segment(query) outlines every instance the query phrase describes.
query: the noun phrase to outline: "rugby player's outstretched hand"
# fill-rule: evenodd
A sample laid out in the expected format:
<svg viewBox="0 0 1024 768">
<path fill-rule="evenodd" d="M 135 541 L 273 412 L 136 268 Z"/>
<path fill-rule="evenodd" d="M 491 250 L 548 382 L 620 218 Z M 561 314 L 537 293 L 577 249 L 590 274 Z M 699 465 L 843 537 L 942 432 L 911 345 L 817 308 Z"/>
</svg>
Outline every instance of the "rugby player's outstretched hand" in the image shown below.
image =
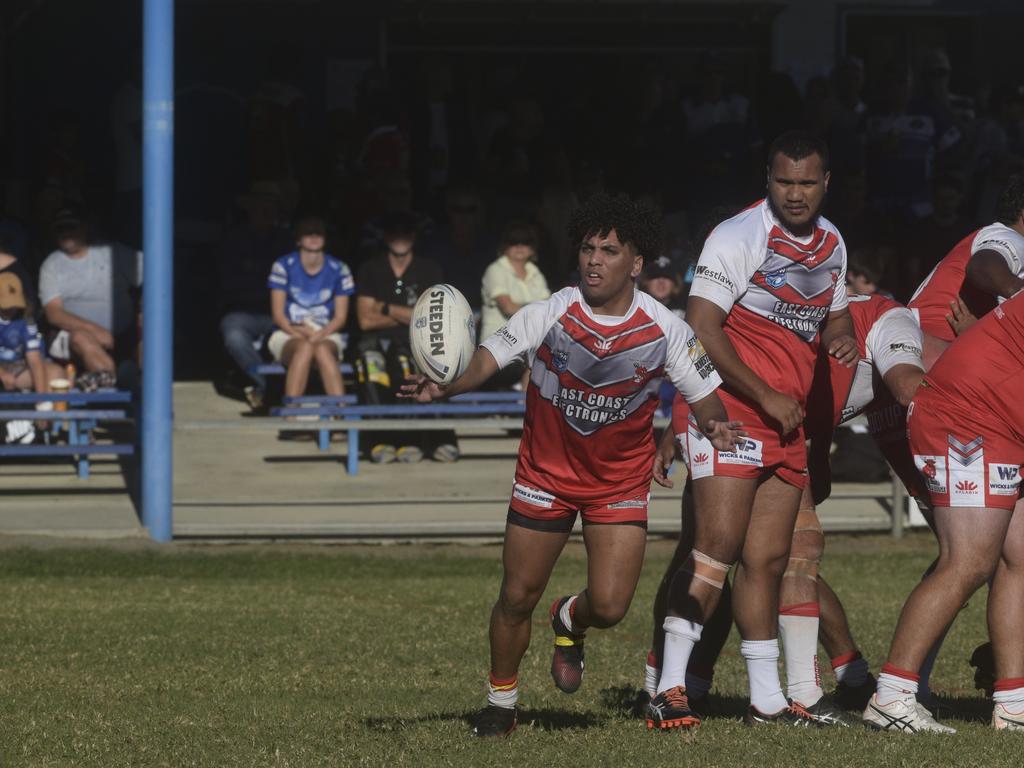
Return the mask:
<svg viewBox="0 0 1024 768">
<path fill-rule="evenodd" d="M 406 383 L 401 386 L 397 395 L 401 398 L 408 398 L 420 403 L 430 403 L 444 398 L 446 387 L 438 384 L 422 374 L 412 374 L 405 379 Z"/>
<path fill-rule="evenodd" d="M 844 334 L 837 337 L 831 342 L 827 352 L 841 363 L 847 367 L 852 367 L 857 364 L 860 357 L 856 341 L 852 336 Z"/>
<path fill-rule="evenodd" d="M 772 389 L 761 401 L 760 405 L 767 414 L 781 426 L 780 434 L 787 435 L 799 427 L 804 418 L 804 410 L 796 400 Z"/>
<path fill-rule="evenodd" d="M 743 443 L 748 433 L 742 429 L 742 421 L 719 421 L 709 418 L 704 427 L 703 432 L 717 450 L 729 452 L 736 450 L 737 445 Z"/>
<path fill-rule="evenodd" d="M 653 464 L 653 479 L 660 485 L 667 488 L 674 488 L 674 482 L 667 476 L 676 456 L 675 441 L 672 435 L 672 430 L 670 426 L 665 430 L 665 434 L 657 449 Z"/>
<path fill-rule="evenodd" d="M 956 300 L 950 303 L 950 313 L 946 314 L 945 318 L 956 335 L 959 336 L 978 320 L 959 296 L 957 296 Z"/>
</svg>

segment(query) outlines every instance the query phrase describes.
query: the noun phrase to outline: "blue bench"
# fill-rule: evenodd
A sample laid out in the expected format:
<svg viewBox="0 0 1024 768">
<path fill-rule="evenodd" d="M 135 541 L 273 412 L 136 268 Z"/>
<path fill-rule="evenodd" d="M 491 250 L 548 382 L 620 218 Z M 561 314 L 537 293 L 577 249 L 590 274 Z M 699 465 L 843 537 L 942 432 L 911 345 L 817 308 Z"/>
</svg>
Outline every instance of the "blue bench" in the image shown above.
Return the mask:
<svg viewBox="0 0 1024 768">
<path fill-rule="evenodd" d="M 278 375 L 282 376 L 286 374 L 286 370 L 285 366 L 279 363 L 263 363 L 253 366 L 249 366 L 247 370 L 249 373 L 267 376 L 271 376 Z M 343 375 L 353 375 L 354 369 L 351 364 L 343 362 L 339 364 L 339 369 Z"/>
<path fill-rule="evenodd" d="M 288 425 L 293 429 L 309 428 L 317 432 L 319 449 L 328 450 L 331 433 L 335 431 L 346 431 L 348 443 L 347 470 L 350 475 L 358 475 L 359 449 L 359 431 L 379 429 L 378 420 L 390 421 L 396 419 L 418 420 L 415 425 L 409 422 L 403 423 L 409 429 L 450 429 L 448 419 L 468 417 L 522 417 L 525 412 L 525 394 L 518 392 L 486 392 L 458 395 L 442 403 L 424 404 L 354 405 L 355 398 L 348 394 L 339 400 L 336 396 L 309 396 L 285 398 L 284 406 L 272 409 L 271 415 L 286 418 L 306 417 L 316 419 L 316 423 L 305 427 L 294 424 Z M 422 417 L 448 417 L 443 425 L 432 423 L 431 419 Z M 515 419 L 515 426 L 519 427 L 520 419 Z M 495 418 L 495 426 L 500 425 L 500 420 Z"/>
<path fill-rule="evenodd" d="M 112 405 L 131 405 L 131 392 L 107 390 L 95 392 L 40 393 L 0 393 L 0 421 L 19 420 L 45 421 L 51 424 L 51 434 L 56 435 L 64 428 L 67 432 L 68 444 L 38 445 L 0 445 L 0 457 L 72 456 L 76 460 L 78 478 L 89 478 L 91 455 L 132 455 L 135 451 L 135 444 L 92 444 L 92 432 L 100 422 L 131 421 L 127 408 L 111 408 Z M 66 402 L 69 409 L 44 411 L 27 408 L 41 402 Z"/>
</svg>

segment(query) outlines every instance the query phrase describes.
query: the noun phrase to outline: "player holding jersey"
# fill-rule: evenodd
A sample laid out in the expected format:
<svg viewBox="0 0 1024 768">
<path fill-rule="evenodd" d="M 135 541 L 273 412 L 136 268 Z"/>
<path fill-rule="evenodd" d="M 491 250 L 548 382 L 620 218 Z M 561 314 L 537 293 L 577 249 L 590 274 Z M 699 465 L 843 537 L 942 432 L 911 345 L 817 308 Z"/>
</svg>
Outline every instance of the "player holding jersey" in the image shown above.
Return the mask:
<svg viewBox="0 0 1024 768">
<path fill-rule="evenodd" d="M 648 706 L 648 727 L 692 727 L 700 722 L 686 700 L 685 677 L 689 657 L 717 603 L 733 562 L 740 561 L 734 584 L 733 608 L 750 681 L 751 704 L 746 719 L 749 725 L 767 722 L 820 725 L 813 712 L 788 701 L 782 692 L 778 671 L 777 614 L 781 579 L 786 567 L 801 492 L 806 480 L 806 454 L 801 426 L 819 344 L 844 364 L 853 365 L 859 356 L 847 307 L 845 246 L 836 228 L 819 215 L 829 179 L 827 146 L 811 134 L 795 130 L 776 139 L 768 153 L 768 198 L 719 225 L 708 237 L 696 268 L 686 314 L 724 381 L 721 397 L 731 417 L 740 419 L 749 435 L 737 450 L 723 451 L 711 445 L 692 424 L 686 434 L 695 505 L 694 548 L 674 578 L 669 590 L 662 668 L 657 693 Z"/>
<path fill-rule="evenodd" d="M 949 320 L 951 305 L 960 297 L 974 317 L 980 317 L 1024 286 L 1024 176 L 1015 175 L 1010 177 L 997 205 L 998 221 L 968 235 L 947 254 L 918 288 L 908 305 L 917 314 L 924 334 L 924 361 L 928 369 L 955 337 Z"/>
<path fill-rule="evenodd" d="M 709 445 L 728 452 L 744 434 L 730 421 L 715 391 L 721 380 L 690 327 L 651 297 L 634 288 L 645 256 L 654 256 L 662 246 L 658 211 L 624 197 L 599 196 L 592 198 L 572 215 L 568 234 L 577 251 L 581 283 L 521 309 L 477 350 L 464 374 L 445 388 L 418 377 L 404 388 L 405 395 L 426 402 L 477 388 L 501 368 L 525 356 L 530 368 L 525 420 L 503 547 L 504 577 L 490 620 L 491 661 L 487 705 L 476 717 L 475 732 L 481 736 L 503 736 L 515 728 L 519 665 L 530 641 L 531 617 L 578 515 L 582 515 L 584 540 L 588 554 L 588 586 L 577 595 L 557 599 L 549 614 L 556 641 L 551 671 L 560 690 L 573 693 L 582 682 L 584 633 L 589 627 L 606 628 L 619 622 L 628 608 L 641 570 L 646 538 L 647 509 L 655 448 L 652 425 L 661 379 L 667 376 L 690 405 L 697 428 Z"/>
<path fill-rule="evenodd" d="M 849 295 L 849 310 L 861 359 L 853 369 L 826 354 L 819 354 L 819 364 L 807 401 L 806 433 L 812 444 L 810 482 L 803 490 L 789 557 L 780 592 L 779 630 L 784 650 L 789 698 L 828 723 L 849 723 L 849 716 L 841 711 L 854 700 L 862 710 L 874 687 L 861 691 L 869 681 L 868 668 L 852 640 L 841 603 L 817 572 L 824 549 L 824 536 L 814 507 L 829 495 L 828 453 L 834 427 L 867 410 L 878 408 L 889 402 L 908 404 L 922 378 L 921 333 L 911 312 L 897 303 L 879 294 L 868 296 Z M 691 697 L 700 700 L 709 691 L 714 664 L 732 626 L 728 596 L 722 601 L 687 668 L 686 685 Z M 677 397 L 673 404 L 672 430 L 666 434 L 659 449 L 661 464 L 656 464 L 655 479 L 664 475 L 659 469 L 673 463 L 675 435 L 688 465 L 692 460 L 686 452 L 688 409 Z M 663 636 L 659 629 L 664 617 L 665 592 L 676 569 L 670 566 L 655 602 L 655 633 L 646 676 L 656 684 Z M 840 684 L 835 701 L 829 701 L 820 686 L 817 661 L 820 615 L 822 641 L 829 653 Z M 690 546 L 681 542 L 674 559 L 679 560 Z"/>
<path fill-rule="evenodd" d="M 880 729 L 904 731 L 953 731 L 924 715 L 915 699 L 919 669 L 930 648 L 939 640 L 968 598 L 989 579 L 988 620 L 996 667 L 993 724 L 998 729 L 1024 729 L 1024 611 L 1024 506 L 1018 502 L 1024 451 L 1024 402 L 1018 389 L 1024 377 L 1024 293 L 1019 293 L 984 316 L 950 345 L 927 375 L 908 409 L 908 430 L 915 461 L 923 475 L 931 498 L 940 552 L 936 569 L 913 590 L 904 607 L 877 688 L 864 713 L 865 722 Z"/>
</svg>

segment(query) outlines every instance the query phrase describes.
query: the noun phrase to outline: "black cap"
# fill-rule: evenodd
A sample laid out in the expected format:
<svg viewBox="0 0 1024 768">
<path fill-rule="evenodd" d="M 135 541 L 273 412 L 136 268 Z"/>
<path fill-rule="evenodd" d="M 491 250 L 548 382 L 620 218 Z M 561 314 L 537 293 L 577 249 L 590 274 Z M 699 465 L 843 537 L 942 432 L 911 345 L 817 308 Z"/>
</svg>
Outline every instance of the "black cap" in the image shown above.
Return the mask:
<svg viewBox="0 0 1024 768">
<path fill-rule="evenodd" d="M 671 260 L 665 256 L 660 256 L 646 264 L 643 270 L 643 277 L 648 280 L 663 277 L 669 278 L 675 280 L 677 276 L 676 272 L 673 268 Z"/>
</svg>

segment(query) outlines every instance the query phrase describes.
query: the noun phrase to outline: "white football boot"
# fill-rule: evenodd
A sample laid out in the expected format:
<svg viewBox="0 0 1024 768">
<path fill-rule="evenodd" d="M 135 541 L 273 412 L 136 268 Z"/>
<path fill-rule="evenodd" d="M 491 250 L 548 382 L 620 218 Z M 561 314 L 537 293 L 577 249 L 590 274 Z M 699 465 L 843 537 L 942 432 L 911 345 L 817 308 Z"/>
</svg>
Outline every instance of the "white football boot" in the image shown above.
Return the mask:
<svg viewBox="0 0 1024 768">
<path fill-rule="evenodd" d="M 911 705 L 901 700 L 895 700 L 884 706 L 878 703 L 877 694 L 871 697 L 863 714 L 863 719 L 866 725 L 879 730 L 896 731 L 907 733 L 927 732 L 944 733 L 956 733 L 955 729 L 936 722 L 929 711 L 915 700 Z"/>
</svg>

